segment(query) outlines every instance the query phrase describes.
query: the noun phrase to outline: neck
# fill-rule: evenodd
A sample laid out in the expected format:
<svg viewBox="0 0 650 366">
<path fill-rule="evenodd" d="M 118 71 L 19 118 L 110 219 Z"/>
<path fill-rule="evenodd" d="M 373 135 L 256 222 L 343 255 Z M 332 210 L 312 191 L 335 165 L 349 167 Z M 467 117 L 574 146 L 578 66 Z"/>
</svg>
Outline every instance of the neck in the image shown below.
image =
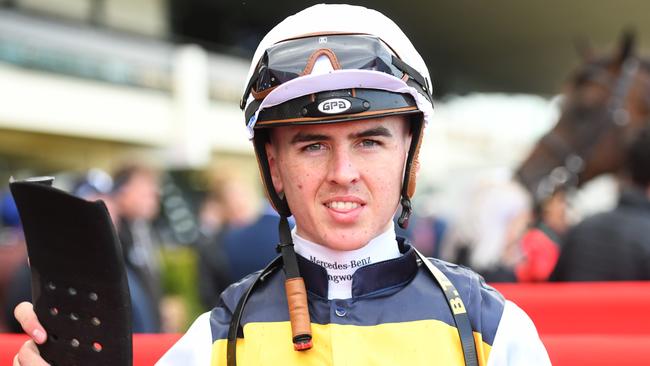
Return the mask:
<svg viewBox="0 0 650 366">
<path fill-rule="evenodd" d="M 400 253 L 397 245 L 394 227 L 391 222 L 390 227 L 384 232 L 374 238 L 364 246 L 356 250 L 346 251 L 334 250 L 319 244 L 311 242 L 299 236 L 295 227 L 292 233 L 296 253 L 326 269 L 328 277 L 328 299 L 351 299 L 352 285 L 352 277 L 356 270 L 367 265 L 399 257 Z"/>
</svg>

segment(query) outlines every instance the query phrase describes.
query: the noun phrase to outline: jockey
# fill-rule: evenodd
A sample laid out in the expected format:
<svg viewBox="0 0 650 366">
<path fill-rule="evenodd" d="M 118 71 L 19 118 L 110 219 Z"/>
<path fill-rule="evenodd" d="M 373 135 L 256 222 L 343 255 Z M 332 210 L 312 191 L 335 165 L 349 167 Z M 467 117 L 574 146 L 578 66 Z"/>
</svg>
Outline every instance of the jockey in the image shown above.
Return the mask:
<svg viewBox="0 0 650 366">
<path fill-rule="evenodd" d="M 531 319 L 471 271 L 443 261 L 423 258 L 407 241 L 396 237 L 392 219 L 400 205 L 399 226 L 407 226 L 418 167 L 417 159 L 424 126 L 430 121 L 433 110 L 430 77 L 424 61 L 398 26 L 382 14 L 356 5 L 315 5 L 285 19 L 267 34 L 254 54 L 241 104 L 269 200 L 280 215 L 278 251 L 282 254 L 267 267 L 230 286 L 222 294 L 219 306 L 199 317 L 184 336 L 162 358 L 157 365 L 258 365 L 297 364 L 306 365 L 341 364 L 418 365 L 551 365 Z M 286 219 L 293 215 L 296 225 L 291 231 Z M 35 346 L 20 351 L 32 356 Z M 34 320 L 24 310 L 20 318 Z"/>
</svg>

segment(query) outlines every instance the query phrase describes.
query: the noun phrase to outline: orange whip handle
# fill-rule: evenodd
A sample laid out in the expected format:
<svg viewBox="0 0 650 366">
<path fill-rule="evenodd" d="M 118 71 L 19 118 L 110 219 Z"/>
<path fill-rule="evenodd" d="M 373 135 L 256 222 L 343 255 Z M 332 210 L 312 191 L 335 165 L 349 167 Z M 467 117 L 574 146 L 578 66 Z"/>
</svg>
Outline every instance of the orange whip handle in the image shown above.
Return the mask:
<svg viewBox="0 0 650 366">
<path fill-rule="evenodd" d="M 280 243 L 277 250 L 281 253 L 286 277 L 285 285 L 289 314 L 290 322 L 292 330 L 292 339 L 295 351 L 301 351 L 310 349 L 313 345 L 310 319 L 308 305 L 307 295 L 304 281 L 300 274 L 288 223 L 286 216 L 281 216 L 279 227 L 280 237 Z"/>
<path fill-rule="evenodd" d="M 308 307 L 306 291 L 304 281 L 300 276 L 295 278 L 290 278 L 285 281 L 285 288 L 287 297 L 290 320 L 292 331 L 292 338 L 295 350 L 300 351 L 312 348 L 312 337 L 310 319 Z"/>
</svg>

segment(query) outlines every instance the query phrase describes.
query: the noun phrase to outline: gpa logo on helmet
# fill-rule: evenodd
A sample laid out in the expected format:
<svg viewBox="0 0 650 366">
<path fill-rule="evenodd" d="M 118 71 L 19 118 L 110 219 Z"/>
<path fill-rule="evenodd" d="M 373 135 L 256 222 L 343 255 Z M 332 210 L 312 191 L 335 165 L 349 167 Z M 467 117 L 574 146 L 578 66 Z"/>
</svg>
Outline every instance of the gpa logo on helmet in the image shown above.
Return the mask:
<svg viewBox="0 0 650 366">
<path fill-rule="evenodd" d="M 345 99 L 339 98 L 332 98 L 334 99 L 329 99 L 322 102 L 318 104 L 318 110 L 323 113 L 328 114 L 337 114 L 345 112 L 351 108 L 351 102 Z"/>
</svg>

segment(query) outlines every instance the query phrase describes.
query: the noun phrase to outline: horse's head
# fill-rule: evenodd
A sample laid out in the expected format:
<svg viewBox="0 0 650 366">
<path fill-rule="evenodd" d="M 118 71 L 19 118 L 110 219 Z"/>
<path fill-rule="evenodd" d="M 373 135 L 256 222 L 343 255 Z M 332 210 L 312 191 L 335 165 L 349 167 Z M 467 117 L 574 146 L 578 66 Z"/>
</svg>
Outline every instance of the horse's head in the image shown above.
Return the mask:
<svg viewBox="0 0 650 366">
<path fill-rule="evenodd" d="M 622 167 L 625 147 L 632 136 L 647 123 L 650 112 L 650 63 L 636 56 L 634 50 L 634 37 L 632 33 L 626 33 L 622 38 L 618 48 L 612 55 L 596 58 L 587 51 L 582 52 L 584 62 L 570 78 L 562 102 L 561 116 L 553 129 L 544 135 L 518 170 L 517 175 L 539 203 L 549 196 L 560 186 L 578 186 L 603 173 L 616 172 Z"/>
</svg>

